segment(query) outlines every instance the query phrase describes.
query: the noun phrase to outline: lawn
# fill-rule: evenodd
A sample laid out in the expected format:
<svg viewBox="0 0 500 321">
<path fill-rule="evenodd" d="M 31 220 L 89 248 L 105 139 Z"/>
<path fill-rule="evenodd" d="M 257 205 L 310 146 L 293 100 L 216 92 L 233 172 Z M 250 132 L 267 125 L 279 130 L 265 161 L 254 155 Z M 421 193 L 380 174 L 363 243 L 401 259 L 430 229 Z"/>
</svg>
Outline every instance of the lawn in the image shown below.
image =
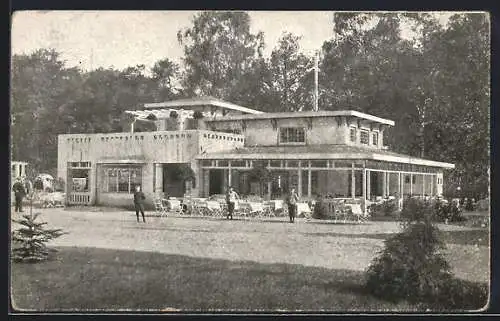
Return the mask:
<svg viewBox="0 0 500 321">
<path fill-rule="evenodd" d="M 188 218 L 150 218 L 146 224 L 135 222 L 135 214 L 128 212 L 69 211 L 60 209 L 44 210 L 43 217 L 52 228 L 62 228 L 69 233 L 51 244 L 60 250 L 55 260 L 37 264 L 12 264 L 11 280 L 13 301 L 16 308 L 32 310 L 133 309 L 140 310 L 151 309 L 214 310 L 363 311 L 423 311 L 426 307 L 412 305 L 404 302 L 396 304 L 382 301 L 363 291 L 364 270 L 377 250 L 381 248 L 383 240 L 397 231 L 397 223 L 382 222 L 360 225 L 344 225 L 299 221 L 295 225 L 283 221 L 252 221 Z M 483 282 L 488 274 L 488 263 L 487 230 L 467 230 L 459 227 L 443 226 L 443 235 L 450 248 L 449 259 L 460 278 Z M 480 309 L 477 305 L 461 309 Z"/>
<path fill-rule="evenodd" d="M 445 231 L 441 231 L 441 239 L 447 244 L 465 245 L 480 246 L 489 246 L 490 242 L 489 237 L 489 231 L 486 229 L 474 229 L 472 230 L 461 230 Z M 382 233 L 376 233 L 372 234 L 366 233 L 357 234 L 333 233 L 325 232 L 327 233 L 307 233 L 310 235 L 323 236 L 340 237 L 348 237 L 348 236 L 383 240 L 387 239 L 394 234 Z"/>
<path fill-rule="evenodd" d="M 288 264 L 261 264 L 253 262 L 206 259 L 146 252 L 112 250 L 75 247 L 62 247 L 57 255 L 57 259 L 39 264 L 12 264 L 13 303 L 15 308 L 41 311 L 118 309 L 145 310 L 179 309 L 186 310 L 255 310 L 362 311 L 418 311 L 419 307 L 405 303 L 395 304 L 379 300 L 364 292 L 362 285 L 364 276 L 362 272 L 346 270 L 335 270 Z"/>
</svg>

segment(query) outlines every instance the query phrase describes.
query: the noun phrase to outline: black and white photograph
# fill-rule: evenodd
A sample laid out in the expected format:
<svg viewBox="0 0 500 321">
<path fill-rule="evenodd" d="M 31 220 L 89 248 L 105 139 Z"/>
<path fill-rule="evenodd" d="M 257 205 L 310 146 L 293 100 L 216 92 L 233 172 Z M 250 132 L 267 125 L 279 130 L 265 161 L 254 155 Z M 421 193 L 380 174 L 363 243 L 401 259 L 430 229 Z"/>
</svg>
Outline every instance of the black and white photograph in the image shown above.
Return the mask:
<svg viewBox="0 0 500 321">
<path fill-rule="evenodd" d="M 244 313 L 479 313 L 487 310 L 491 302 L 490 210 L 490 13 L 477 11 L 235 11 L 204 10 L 136 11 L 29 11 L 15 11 L 11 17 L 10 90 L 10 199 L 9 296 L 11 313 L 84 313 L 117 312 L 167 314 Z"/>
</svg>

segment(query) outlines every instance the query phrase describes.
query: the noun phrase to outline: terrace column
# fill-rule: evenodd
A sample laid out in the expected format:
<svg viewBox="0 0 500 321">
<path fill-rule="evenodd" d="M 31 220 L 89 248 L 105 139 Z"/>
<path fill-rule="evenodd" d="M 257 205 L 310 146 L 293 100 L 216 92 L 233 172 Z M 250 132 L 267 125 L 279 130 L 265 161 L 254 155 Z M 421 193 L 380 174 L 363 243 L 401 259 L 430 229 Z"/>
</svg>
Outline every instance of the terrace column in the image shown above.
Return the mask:
<svg viewBox="0 0 500 321">
<path fill-rule="evenodd" d="M 391 173 L 390 172 L 386 172 L 387 180 L 386 178 L 387 183 L 387 187 L 386 196 L 390 196 L 390 177 Z"/>
<path fill-rule="evenodd" d="M 402 201 L 397 203 L 401 204 L 399 205 L 400 209 L 402 209 L 404 196 L 404 174 L 403 176 L 401 172 L 398 172 L 399 197 L 399 199 Z"/>
<path fill-rule="evenodd" d="M 311 170 L 309 167 L 308 172 L 308 189 L 307 194 L 308 192 L 308 198 L 311 198 L 312 196 L 312 186 L 311 188 L 312 176 Z"/>
<path fill-rule="evenodd" d="M 426 196 L 425 195 L 425 179 L 426 175 L 424 174 L 422 174 L 422 197 Z"/>
<path fill-rule="evenodd" d="M 434 184 L 435 175 L 433 174 L 431 174 L 430 177 L 431 178 L 430 183 L 430 195 L 431 197 L 434 196 L 433 186 Z"/>
<path fill-rule="evenodd" d="M 355 196 L 355 176 L 354 163 L 352 164 L 351 175 L 351 196 L 354 200 Z"/>
<path fill-rule="evenodd" d="M 410 176 L 410 196 L 413 196 L 413 173 L 411 173 Z"/>
<path fill-rule="evenodd" d="M 385 198 L 387 194 L 387 174 L 384 170 L 384 172 L 382 172 L 382 191 L 383 189 L 382 197 L 384 197 Z"/>
<path fill-rule="evenodd" d="M 162 193 L 163 191 L 163 165 L 160 163 L 155 163 L 154 166 L 154 184 L 153 189 L 155 193 Z"/>
<path fill-rule="evenodd" d="M 371 171 L 367 170 L 366 171 L 366 197 L 367 199 L 371 199 Z"/>
<path fill-rule="evenodd" d="M 364 213 L 365 215 L 367 210 L 366 207 L 367 187 L 367 172 L 369 172 L 365 169 L 363 169 L 363 194 L 362 205 L 362 209 Z"/>
<path fill-rule="evenodd" d="M 228 161 L 228 186 L 232 186 L 232 174 L 231 165 L 231 161 Z"/>
<path fill-rule="evenodd" d="M 134 129 L 136 120 L 134 117 L 134 119 L 130 124 L 130 133 L 132 134 L 134 133 Z"/>
<path fill-rule="evenodd" d="M 297 192 L 299 197 L 302 197 L 302 169 L 300 161 L 299 160 L 298 177 L 298 183 Z"/>
</svg>

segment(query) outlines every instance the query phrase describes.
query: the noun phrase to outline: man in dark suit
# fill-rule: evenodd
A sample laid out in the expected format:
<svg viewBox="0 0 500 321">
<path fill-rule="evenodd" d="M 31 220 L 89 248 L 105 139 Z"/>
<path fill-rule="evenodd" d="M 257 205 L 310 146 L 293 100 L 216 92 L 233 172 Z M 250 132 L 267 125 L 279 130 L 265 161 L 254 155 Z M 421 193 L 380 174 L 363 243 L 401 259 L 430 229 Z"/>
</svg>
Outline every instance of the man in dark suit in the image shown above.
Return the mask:
<svg viewBox="0 0 500 321">
<path fill-rule="evenodd" d="M 288 211 L 291 224 L 292 223 L 293 223 L 296 216 L 297 208 L 297 203 L 299 199 L 298 195 L 295 190 L 295 186 L 294 188 L 293 186 L 287 198 Z"/>
<path fill-rule="evenodd" d="M 15 212 L 23 212 L 22 207 L 22 203 L 23 199 L 26 194 L 26 193 L 24 185 L 21 180 L 19 176 L 15 182 L 13 186 L 13 190 L 15 195 Z"/>
<path fill-rule="evenodd" d="M 137 222 L 139 222 L 139 211 L 142 215 L 143 221 L 145 224 L 144 204 L 145 196 L 143 192 L 141 190 L 141 186 L 139 185 L 135 187 L 134 200 L 134 204 L 137 218 Z"/>
</svg>

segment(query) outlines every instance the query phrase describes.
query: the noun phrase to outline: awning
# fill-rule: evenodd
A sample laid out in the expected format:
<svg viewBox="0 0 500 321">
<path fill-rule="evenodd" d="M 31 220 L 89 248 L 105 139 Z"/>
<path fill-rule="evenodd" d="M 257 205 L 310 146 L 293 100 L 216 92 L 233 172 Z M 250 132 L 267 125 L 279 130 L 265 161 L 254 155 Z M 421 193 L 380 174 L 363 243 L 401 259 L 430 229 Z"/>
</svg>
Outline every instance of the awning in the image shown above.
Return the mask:
<svg viewBox="0 0 500 321">
<path fill-rule="evenodd" d="M 289 160 L 305 160 L 326 159 L 353 160 L 357 159 L 364 160 L 374 160 L 398 163 L 418 165 L 451 169 L 455 168 L 454 164 L 423 159 L 387 151 L 371 148 L 364 148 L 356 146 L 340 145 L 315 145 L 313 146 L 285 146 L 249 147 L 234 149 L 229 151 L 200 154 L 196 159 L 225 159 L 245 159 L 262 160 L 266 159 Z"/>
<path fill-rule="evenodd" d="M 180 118 L 184 118 L 193 117 L 193 110 L 174 109 L 170 109 L 166 108 L 162 109 L 138 110 L 132 110 L 134 111 L 128 110 L 124 112 L 134 116 L 140 120 L 152 121 L 169 118 L 172 111 L 174 111 L 178 114 Z"/>
<path fill-rule="evenodd" d="M 97 164 L 145 164 L 148 162 L 144 159 L 102 159 L 97 161 Z"/>
</svg>

